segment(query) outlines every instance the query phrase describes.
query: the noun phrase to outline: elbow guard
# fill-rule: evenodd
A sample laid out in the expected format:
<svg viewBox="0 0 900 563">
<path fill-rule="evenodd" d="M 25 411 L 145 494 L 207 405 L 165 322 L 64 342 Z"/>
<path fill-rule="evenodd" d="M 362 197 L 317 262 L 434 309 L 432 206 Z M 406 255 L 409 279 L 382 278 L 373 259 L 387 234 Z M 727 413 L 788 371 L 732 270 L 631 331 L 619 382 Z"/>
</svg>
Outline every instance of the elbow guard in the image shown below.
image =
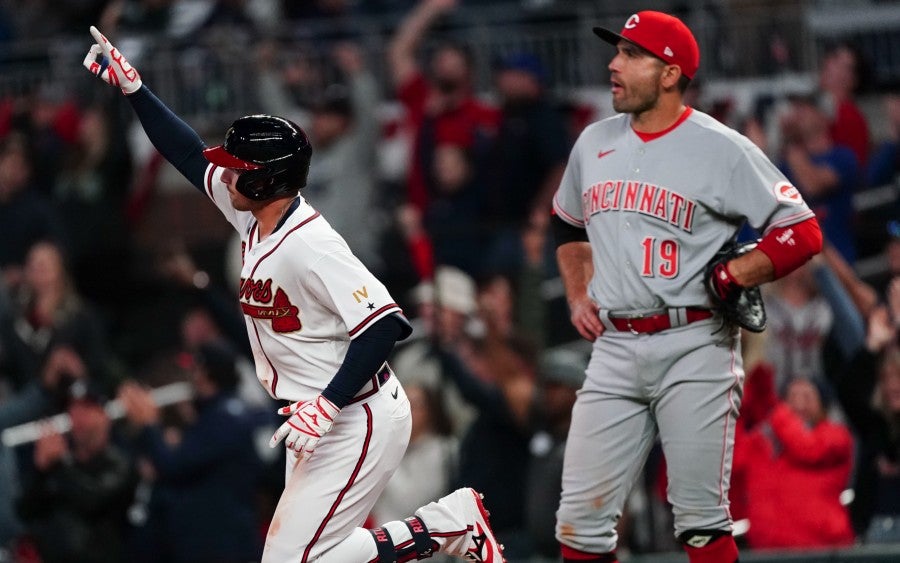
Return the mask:
<svg viewBox="0 0 900 563">
<path fill-rule="evenodd" d="M 774 266 L 774 274 L 776 279 L 783 277 L 804 264 L 822 249 L 822 234 L 816 218 L 810 218 L 799 223 L 785 227 L 774 229 L 765 235 L 757 247 L 768 256 Z"/>
</svg>

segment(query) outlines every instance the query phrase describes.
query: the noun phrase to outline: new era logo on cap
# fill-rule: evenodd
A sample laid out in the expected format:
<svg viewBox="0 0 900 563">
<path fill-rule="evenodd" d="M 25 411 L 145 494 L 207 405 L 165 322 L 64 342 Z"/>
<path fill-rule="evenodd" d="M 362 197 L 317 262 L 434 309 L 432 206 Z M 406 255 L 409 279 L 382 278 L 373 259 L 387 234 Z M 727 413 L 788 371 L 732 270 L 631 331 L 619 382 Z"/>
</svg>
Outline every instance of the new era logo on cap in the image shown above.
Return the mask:
<svg viewBox="0 0 900 563">
<path fill-rule="evenodd" d="M 608 29 L 599 27 L 593 28 L 594 33 L 604 40 L 613 45 L 624 39 L 641 47 L 667 63 L 678 65 L 685 76 L 693 78 L 699 66 L 699 47 L 692 33 L 682 21 L 673 16 L 658 11 L 641 11 L 629 17 L 619 34 Z"/>
</svg>

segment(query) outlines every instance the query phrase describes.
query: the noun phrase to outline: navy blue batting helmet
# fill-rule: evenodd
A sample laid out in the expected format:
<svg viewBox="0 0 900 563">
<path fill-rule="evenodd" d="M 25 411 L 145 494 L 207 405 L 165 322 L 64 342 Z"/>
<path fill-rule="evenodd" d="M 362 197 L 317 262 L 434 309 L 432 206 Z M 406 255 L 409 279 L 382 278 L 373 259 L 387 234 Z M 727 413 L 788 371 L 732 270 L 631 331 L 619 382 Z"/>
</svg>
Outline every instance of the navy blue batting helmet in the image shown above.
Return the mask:
<svg viewBox="0 0 900 563">
<path fill-rule="evenodd" d="M 245 116 L 237 119 L 228 130 L 223 144 L 204 150 L 204 156 L 215 165 L 244 171 L 238 179 L 236 190 L 253 201 L 263 201 L 282 195 L 294 193 L 306 185 L 312 152 L 312 148 L 306 134 L 299 126 L 284 118 L 260 114 Z"/>
</svg>

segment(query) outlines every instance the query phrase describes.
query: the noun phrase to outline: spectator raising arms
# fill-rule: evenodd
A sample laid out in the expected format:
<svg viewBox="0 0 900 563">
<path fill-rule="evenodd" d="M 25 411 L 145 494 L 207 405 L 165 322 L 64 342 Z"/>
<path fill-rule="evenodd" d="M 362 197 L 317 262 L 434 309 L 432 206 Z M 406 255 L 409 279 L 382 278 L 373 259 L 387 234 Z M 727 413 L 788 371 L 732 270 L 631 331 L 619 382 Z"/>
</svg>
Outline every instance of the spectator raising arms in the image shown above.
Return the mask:
<svg viewBox="0 0 900 563">
<path fill-rule="evenodd" d="M 487 149 L 489 139 L 494 135 L 499 119 L 497 110 L 482 103 L 474 97 L 474 61 L 471 51 L 460 43 L 443 43 L 436 48 L 431 56 L 430 69 L 427 77 L 417 63 L 417 49 L 429 27 L 440 17 L 456 8 L 457 0 L 422 0 L 402 22 L 388 48 L 388 60 L 397 96 L 405 109 L 413 140 L 406 200 L 424 214 L 429 198 L 427 176 L 434 168 L 437 148 L 445 144 L 467 149 L 470 155 Z M 421 278 L 431 278 L 430 262 L 419 259 L 415 265 Z M 420 243 L 408 242 L 411 246 Z"/>
<path fill-rule="evenodd" d="M 761 366 L 748 375 L 744 410 L 752 411 L 757 401 L 774 406 L 767 417 L 750 430 L 739 426 L 734 459 L 734 474 L 744 474 L 750 528 L 747 535 L 749 545 L 754 548 L 805 548 L 847 546 L 853 544 L 854 536 L 847 509 L 840 502 L 840 494 L 848 485 L 853 457 L 853 438 L 845 426 L 828 420 L 827 415 L 831 393 L 820 379 L 795 378 L 788 386 L 784 402 L 778 402 L 774 396 L 758 396 L 762 390 L 772 393 L 772 370 Z"/>
</svg>

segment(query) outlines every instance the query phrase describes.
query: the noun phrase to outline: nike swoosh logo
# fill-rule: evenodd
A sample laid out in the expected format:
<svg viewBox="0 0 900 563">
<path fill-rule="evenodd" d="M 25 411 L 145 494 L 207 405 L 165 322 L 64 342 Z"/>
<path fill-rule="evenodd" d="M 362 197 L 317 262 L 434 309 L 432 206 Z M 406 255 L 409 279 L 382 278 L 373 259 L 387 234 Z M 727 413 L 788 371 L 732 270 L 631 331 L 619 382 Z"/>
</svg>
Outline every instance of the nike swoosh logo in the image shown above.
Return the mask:
<svg viewBox="0 0 900 563">
<path fill-rule="evenodd" d="M 399 389 L 398 388 L 394 388 L 396 389 L 391 393 L 391 396 L 395 399 L 397 399 Z"/>
<path fill-rule="evenodd" d="M 600 151 L 597 156 L 599 158 L 597 159 L 602 158 L 606 156 L 615 151 L 615 149 L 610 149 L 612 150 L 604 151 Z"/>
</svg>

